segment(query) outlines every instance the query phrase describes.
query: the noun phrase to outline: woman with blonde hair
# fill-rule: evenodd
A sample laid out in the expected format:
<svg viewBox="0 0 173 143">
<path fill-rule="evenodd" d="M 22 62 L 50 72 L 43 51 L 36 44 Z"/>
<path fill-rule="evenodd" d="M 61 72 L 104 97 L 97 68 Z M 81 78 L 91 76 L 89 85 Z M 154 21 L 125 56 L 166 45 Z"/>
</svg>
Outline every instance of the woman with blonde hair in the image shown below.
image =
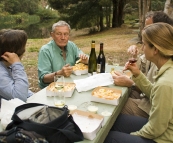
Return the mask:
<svg viewBox="0 0 173 143">
<path fill-rule="evenodd" d="M 157 66 L 158 70 L 156 76 L 154 76 L 155 81 L 153 85 L 137 67 L 136 63 L 131 63 L 127 62 L 125 66 L 125 70 L 129 70 L 133 73 L 132 79 L 142 92 L 149 96 L 151 104 L 151 109 L 149 113 L 149 119 L 146 118 L 124 114 L 120 114 L 114 124 L 105 141 L 105 143 L 155 143 L 153 142 L 162 143 L 173 143 L 173 75 L 172 77 L 173 69 L 173 28 L 171 25 L 164 23 L 157 23 L 146 26 L 142 32 L 142 41 L 143 43 L 142 48 L 145 55 L 146 59 L 152 62 Z"/>
</svg>

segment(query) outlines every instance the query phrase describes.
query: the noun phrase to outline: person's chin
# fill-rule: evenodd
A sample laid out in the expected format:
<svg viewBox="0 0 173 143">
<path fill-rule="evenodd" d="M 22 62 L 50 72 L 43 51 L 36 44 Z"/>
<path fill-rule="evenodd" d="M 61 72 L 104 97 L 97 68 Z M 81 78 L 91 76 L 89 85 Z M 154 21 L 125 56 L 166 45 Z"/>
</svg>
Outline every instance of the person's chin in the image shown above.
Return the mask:
<svg viewBox="0 0 173 143">
<path fill-rule="evenodd" d="M 58 44 L 59 47 L 64 47 L 68 44 L 66 43 L 62 43 L 64 44 Z"/>
</svg>

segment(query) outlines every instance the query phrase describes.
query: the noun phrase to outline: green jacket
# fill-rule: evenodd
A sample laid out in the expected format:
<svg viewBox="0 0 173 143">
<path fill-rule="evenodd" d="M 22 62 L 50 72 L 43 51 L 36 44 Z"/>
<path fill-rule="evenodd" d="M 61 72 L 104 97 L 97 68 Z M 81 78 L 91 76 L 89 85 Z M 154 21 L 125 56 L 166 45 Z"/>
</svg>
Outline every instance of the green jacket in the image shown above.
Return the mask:
<svg viewBox="0 0 173 143">
<path fill-rule="evenodd" d="M 132 78 L 136 84 L 142 91 L 145 95 L 149 95 L 151 105 L 151 109 L 149 113 L 149 118 L 147 123 L 138 131 L 131 133 L 132 135 L 136 135 L 144 137 L 149 139 L 153 139 L 155 142 L 162 143 L 173 143 L 173 61 L 170 59 L 164 64 L 158 72 L 158 74 L 153 78 L 155 78 L 155 82 L 153 85 L 141 72 L 140 74 L 137 78 L 133 77 Z"/>
</svg>

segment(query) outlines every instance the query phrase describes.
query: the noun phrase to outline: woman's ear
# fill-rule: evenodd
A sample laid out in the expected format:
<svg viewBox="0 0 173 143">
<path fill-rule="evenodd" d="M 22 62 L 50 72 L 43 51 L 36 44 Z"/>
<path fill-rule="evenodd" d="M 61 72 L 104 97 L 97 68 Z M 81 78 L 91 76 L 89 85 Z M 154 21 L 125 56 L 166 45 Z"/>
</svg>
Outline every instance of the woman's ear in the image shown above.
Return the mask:
<svg viewBox="0 0 173 143">
<path fill-rule="evenodd" d="M 159 50 L 154 46 L 154 53 L 155 55 L 158 54 Z"/>
</svg>

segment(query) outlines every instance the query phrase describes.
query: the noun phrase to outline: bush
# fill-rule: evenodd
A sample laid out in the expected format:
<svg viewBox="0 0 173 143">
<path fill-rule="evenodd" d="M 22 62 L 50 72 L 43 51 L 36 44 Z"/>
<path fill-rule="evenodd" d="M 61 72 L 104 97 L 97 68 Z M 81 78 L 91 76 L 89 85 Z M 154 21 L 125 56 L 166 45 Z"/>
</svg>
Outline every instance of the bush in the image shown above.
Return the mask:
<svg viewBox="0 0 173 143">
<path fill-rule="evenodd" d="M 58 18 L 58 16 L 57 12 L 50 9 L 44 9 L 40 8 L 37 13 L 38 16 L 39 14 L 41 21 L 44 20 L 49 19 L 53 19 Z"/>
</svg>

